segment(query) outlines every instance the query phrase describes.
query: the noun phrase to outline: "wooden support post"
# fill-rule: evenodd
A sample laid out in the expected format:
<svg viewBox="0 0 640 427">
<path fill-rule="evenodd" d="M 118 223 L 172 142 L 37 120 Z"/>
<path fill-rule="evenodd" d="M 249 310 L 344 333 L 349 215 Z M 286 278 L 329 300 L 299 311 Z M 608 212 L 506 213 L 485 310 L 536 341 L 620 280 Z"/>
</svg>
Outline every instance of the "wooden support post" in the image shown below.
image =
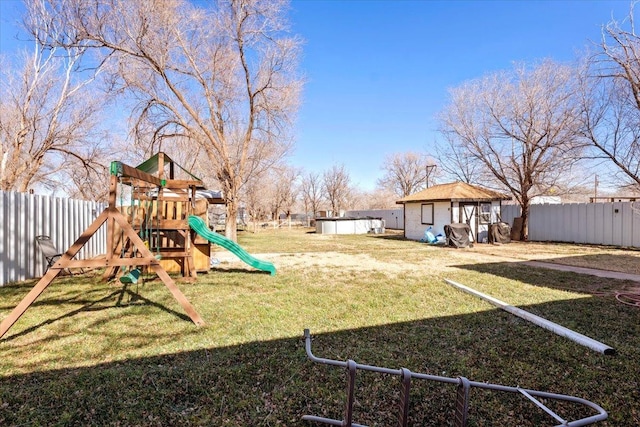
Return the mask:
<svg viewBox="0 0 640 427">
<path fill-rule="evenodd" d="M 107 280 L 116 274 L 116 269 L 112 267 L 108 267 L 108 263 L 113 256 L 115 243 L 115 221 L 110 215 L 107 220 L 107 248 L 106 257 L 107 267 L 103 275 L 103 280 Z M 109 207 L 116 208 L 117 188 L 118 181 L 116 175 L 110 175 L 109 196 Z"/>
</svg>

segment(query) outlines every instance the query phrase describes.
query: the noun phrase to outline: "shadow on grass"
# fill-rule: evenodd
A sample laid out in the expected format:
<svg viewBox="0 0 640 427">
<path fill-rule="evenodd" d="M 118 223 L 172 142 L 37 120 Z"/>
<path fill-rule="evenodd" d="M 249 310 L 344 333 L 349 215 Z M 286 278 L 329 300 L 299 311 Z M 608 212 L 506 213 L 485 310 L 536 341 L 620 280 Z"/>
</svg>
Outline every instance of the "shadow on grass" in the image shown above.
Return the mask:
<svg viewBox="0 0 640 427">
<path fill-rule="evenodd" d="M 370 237 L 383 240 L 400 241 L 405 241 L 414 242 L 414 241 L 406 238 L 403 233 L 394 233 L 390 234 L 388 233 L 386 234 L 378 234 L 380 235 L 373 234 L 367 235 Z"/>
<path fill-rule="evenodd" d="M 146 426 L 195 425 L 228 426 L 303 426 L 302 415 L 309 414 L 341 419 L 344 395 L 344 370 L 315 364 L 306 359 L 301 336 L 122 361 L 86 367 L 8 376 L 0 379 L 0 425 L 139 425 Z M 564 313 L 565 320 L 572 321 L 572 313 L 591 312 L 602 324 L 618 325 L 616 330 L 602 330 L 596 325 L 584 325 L 587 333 L 616 347 L 619 355 L 615 357 L 601 355 L 498 310 L 332 332 L 314 336 L 314 353 L 318 356 L 342 360 L 350 358 L 362 363 L 393 368 L 405 367 L 413 371 L 452 377 L 464 376 L 470 379 L 579 396 L 599 404 L 609 411 L 611 421 L 602 425 L 638 425 L 640 421 L 640 395 L 637 381 L 640 376 L 640 319 L 636 311 L 607 300 L 594 305 L 595 297 L 537 305 L 534 310 L 550 315 Z M 553 421 L 521 396 L 473 390 L 469 426 L 508 425 L 528 426 L 553 425 Z M 394 425 L 400 383 L 396 377 L 370 373 L 358 373 L 355 422 L 373 426 Z M 409 426 L 452 426 L 455 387 L 415 380 L 412 386 Z M 572 406 L 563 415 L 572 418 L 590 415 Z"/>
<path fill-rule="evenodd" d="M 271 272 L 267 271 L 258 270 L 248 266 L 245 268 L 232 267 L 228 267 L 228 268 L 223 265 L 218 265 L 213 267 L 206 273 L 199 273 L 201 274 L 205 274 L 228 273 L 239 273 L 253 275 L 265 275 L 269 276 Z"/>
<path fill-rule="evenodd" d="M 48 319 L 14 334 L 10 330 L 2 340 L 7 342 L 29 334 L 45 326 L 50 325 L 67 318 L 72 318 L 81 313 L 105 311 L 123 307 L 129 307 L 133 305 L 144 305 L 156 308 L 160 310 L 171 314 L 182 321 L 191 322 L 191 319 L 186 314 L 176 311 L 142 296 L 140 294 L 129 289 L 129 285 L 123 285 L 120 289 L 98 299 L 93 300 L 86 298 L 87 294 L 83 294 L 84 298 L 78 299 L 77 293 L 72 297 L 65 299 L 48 299 L 44 301 L 40 301 L 36 300 L 30 307 L 34 307 L 43 305 L 56 306 L 66 304 L 81 304 L 81 307 L 70 311 L 60 316 Z M 115 299 L 115 305 L 105 304 Z M 128 297 L 129 301 L 125 303 L 124 298 Z"/>
<path fill-rule="evenodd" d="M 634 281 L 600 277 L 593 275 L 559 270 L 531 265 L 526 262 L 496 262 L 494 263 L 483 263 L 456 265 L 455 267 L 515 280 L 532 285 L 555 289 L 566 290 L 600 296 L 613 294 L 630 290 L 638 291 L 640 284 Z M 592 261 L 597 258 L 601 264 L 603 255 L 585 255 L 560 258 L 556 258 L 552 260 L 535 260 L 539 262 L 544 262 L 561 266 L 581 266 L 589 268 L 596 264 Z M 638 258 L 622 254 L 618 255 L 610 255 L 605 256 L 615 258 L 615 263 L 638 262 Z"/>
</svg>

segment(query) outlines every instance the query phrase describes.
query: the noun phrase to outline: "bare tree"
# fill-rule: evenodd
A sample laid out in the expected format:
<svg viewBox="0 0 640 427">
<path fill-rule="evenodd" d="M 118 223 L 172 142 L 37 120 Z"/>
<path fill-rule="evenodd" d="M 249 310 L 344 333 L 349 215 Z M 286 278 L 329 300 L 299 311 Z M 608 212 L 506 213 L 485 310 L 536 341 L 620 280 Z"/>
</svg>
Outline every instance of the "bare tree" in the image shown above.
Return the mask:
<svg viewBox="0 0 640 427">
<path fill-rule="evenodd" d="M 85 147 L 81 154 L 82 162 L 74 161 L 74 158 L 69 156 L 71 160 L 63 162 L 66 167 L 62 168 L 55 184 L 71 198 L 87 200 L 98 200 L 107 201 L 109 190 L 108 179 L 110 160 L 114 155 L 109 147 L 98 147 L 91 150 L 90 147 Z M 73 167 L 78 164 L 81 167 Z"/>
<path fill-rule="evenodd" d="M 512 71 L 492 74 L 484 78 L 466 83 L 452 90 L 450 103 L 443 112 L 441 118 L 444 132 L 449 140 L 454 142 L 459 150 L 465 150 L 486 168 L 500 185 L 511 192 L 521 207 L 523 223 L 522 238 L 527 238 L 530 200 L 533 196 L 546 193 L 551 189 L 571 179 L 572 168 L 580 156 L 583 145 L 579 143 L 580 121 L 580 105 L 574 68 L 549 61 L 545 61 L 531 68 L 516 66 Z"/>
<path fill-rule="evenodd" d="M 221 0 L 208 3 L 206 10 L 187 0 L 152 1 L 104 0 L 99 5 L 83 0 L 50 1 L 50 9 L 78 34 L 77 42 L 89 43 L 101 52 L 103 59 L 114 61 L 117 72 L 112 75 L 112 88 L 129 94 L 136 103 L 133 110 L 134 133 L 138 140 L 155 149 L 163 149 L 176 138 L 185 138 L 202 147 L 209 163 L 211 175 L 220 182 L 226 203 L 226 236 L 235 240 L 237 215 L 243 185 L 279 161 L 287 152 L 291 144 L 289 133 L 297 108 L 301 82 L 296 73 L 300 41 L 286 35 L 285 9 L 288 2 L 281 0 Z"/>
<path fill-rule="evenodd" d="M 617 175 L 622 177 L 622 181 L 640 186 L 640 37 L 636 34 L 634 24 L 634 2 L 632 2 L 628 18 L 621 22 L 613 20 L 603 27 L 601 40 L 597 54 L 588 58 L 587 64 L 580 75 L 582 86 L 584 135 L 589 143 L 596 149 L 595 157 L 614 164 Z"/>
<path fill-rule="evenodd" d="M 426 155 L 414 152 L 406 152 L 404 153 L 396 153 L 386 156 L 382 168 L 384 172 L 383 177 L 378 180 L 377 185 L 381 187 L 393 190 L 399 198 L 407 196 L 423 189 L 433 182 L 433 170 L 436 165 L 434 160 Z"/>
<path fill-rule="evenodd" d="M 262 190 L 262 197 L 266 200 L 271 216 L 275 221 L 279 220 L 281 214 L 285 214 L 290 219 L 291 211 L 296 202 L 298 194 L 298 187 L 297 183 L 299 176 L 299 171 L 295 168 L 285 165 L 279 165 L 272 168 L 261 178 Z"/>
<path fill-rule="evenodd" d="M 391 190 L 387 188 L 381 187 L 378 186 L 374 191 L 364 193 L 364 199 L 365 205 L 362 209 L 395 209 L 399 207 L 396 203 L 398 199 L 397 194 Z"/>
<path fill-rule="evenodd" d="M 300 191 L 299 184 L 300 171 L 296 168 L 287 165 L 272 169 L 272 173 L 276 176 L 275 183 L 275 190 L 274 195 L 278 205 L 278 209 L 274 212 L 276 219 L 279 217 L 280 213 L 285 213 L 290 225 L 292 210 L 296 203 Z"/>
<path fill-rule="evenodd" d="M 242 199 L 249 214 L 255 221 L 269 218 L 277 221 L 281 214 L 285 214 L 288 219 L 290 219 L 293 207 L 296 203 L 299 189 L 298 185 L 299 171 L 295 168 L 285 165 L 278 165 L 263 173 L 259 176 L 253 177 L 252 180 L 243 187 L 243 195 Z"/>
<path fill-rule="evenodd" d="M 67 39 L 73 35 L 44 9 L 42 2 L 33 0 L 27 2 L 26 28 L 34 39 L 34 49 L 28 53 L 24 52 L 19 58 L 23 68 L 15 68 L 6 63 L 2 64 L 0 83 L 0 189 L 23 191 L 38 186 L 64 191 L 73 196 L 96 197 L 104 196 L 104 192 L 99 190 L 98 182 L 106 189 L 103 177 L 106 170 L 105 159 L 108 147 L 99 142 L 104 138 L 99 132 L 100 124 L 98 118 L 105 99 L 91 84 L 100 73 L 101 64 L 90 67 L 83 62 L 86 45 L 51 45 L 50 38 Z"/>
<path fill-rule="evenodd" d="M 465 149 L 463 144 L 459 144 L 456 135 L 444 132 L 443 136 L 445 140 L 435 145 L 438 162 L 441 174 L 449 177 L 454 180 L 472 184 L 480 184 L 487 181 L 487 170 L 470 152 Z"/>
<path fill-rule="evenodd" d="M 341 208 L 345 210 L 365 210 L 372 209 L 371 204 L 373 200 L 370 193 L 355 186 L 350 186 L 347 197 L 345 203 Z"/>
<path fill-rule="evenodd" d="M 350 176 L 346 170 L 344 165 L 335 165 L 323 173 L 323 189 L 331 210 L 334 216 L 339 215 L 340 211 L 347 208 L 351 194 Z"/>
<path fill-rule="evenodd" d="M 322 188 L 322 178 L 318 173 L 310 172 L 301 178 L 301 189 L 305 213 L 311 212 L 313 218 L 315 218 L 319 211 L 322 201 L 324 200 Z"/>
<path fill-rule="evenodd" d="M 243 195 L 242 200 L 254 226 L 254 232 L 257 232 L 257 222 L 266 220 L 269 214 L 270 209 L 269 204 L 270 199 L 266 196 L 268 193 L 265 188 L 265 180 L 260 176 L 254 176 L 246 184 L 243 188 Z"/>
</svg>

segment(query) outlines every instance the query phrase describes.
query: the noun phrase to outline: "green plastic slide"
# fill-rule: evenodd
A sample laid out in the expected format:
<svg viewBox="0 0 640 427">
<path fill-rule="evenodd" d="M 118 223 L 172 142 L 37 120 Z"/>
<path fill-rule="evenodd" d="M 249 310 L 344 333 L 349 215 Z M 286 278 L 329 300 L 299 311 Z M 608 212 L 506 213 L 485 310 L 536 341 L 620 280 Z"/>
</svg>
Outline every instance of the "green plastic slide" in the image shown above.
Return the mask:
<svg viewBox="0 0 640 427">
<path fill-rule="evenodd" d="M 191 215 L 188 219 L 189 226 L 198 234 L 210 242 L 220 246 L 230 251 L 244 262 L 254 268 L 264 271 L 268 271 L 272 276 L 276 274 L 276 267 L 270 262 L 258 260 L 245 251 L 243 248 L 233 241 L 209 229 L 205 222 L 199 217 Z"/>
</svg>

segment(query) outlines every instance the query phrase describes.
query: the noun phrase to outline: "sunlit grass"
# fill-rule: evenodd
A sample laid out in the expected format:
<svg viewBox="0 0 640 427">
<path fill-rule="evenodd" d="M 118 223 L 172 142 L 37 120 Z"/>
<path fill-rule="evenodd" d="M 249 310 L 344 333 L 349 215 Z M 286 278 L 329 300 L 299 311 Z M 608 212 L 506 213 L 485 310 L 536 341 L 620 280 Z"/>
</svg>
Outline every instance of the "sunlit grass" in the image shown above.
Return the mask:
<svg viewBox="0 0 640 427">
<path fill-rule="evenodd" d="M 578 395 L 602 404 L 612 414 L 612 425 L 638 420 L 640 405 L 632 396 L 638 386 L 628 379 L 640 378 L 640 309 L 618 304 L 613 297 L 592 297 L 588 290 L 621 286 L 618 281 L 534 268 L 503 262 L 470 262 L 466 252 L 436 248 L 390 236 L 321 236 L 301 230 L 262 230 L 258 233 L 240 233 L 240 244 L 253 254 L 289 254 L 275 259 L 278 275 L 268 276 L 239 263 L 226 263 L 190 284 L 177 279 L 178 286 L 207 323 L 203 328 L 194 326 L 162 283 L 148 277 L 136 285 L 108 284 L 91 275 L 56 280 L 0 342 L 0 421 L 8 425 L 143 425 L 302 425 L 301 414 L 326 412 L 340 418 L 343 372 L 315 366 L 306 360 L 300 337 L 304 328 L 312 329 L 318 355 L 450 376 L 463 375 L 472 379 Z M 605 357 L 527 323 L 444 283 L 447 277 L 616 347 L 619 356 Z M 392 425 L 395 383 L 369 376 L 362 383 L 358 422 L 370 425 Z M 546 425 L 522 407 L 505 408 L 503 400 L 479 396 L 481 406 L 474 406 L 475 425 Z M 416 385 L 413 425 L 445 425 L 450 418 L 450 396 Z M 0 316 L 5 317 L 34 284 L 30 282 L 0 288 Z M 319 254 L 309 265 L 291 263 L 306 253 Z M 323 263 L 320 257 L 331 251 L 342 264 Z"/>
</svg>

